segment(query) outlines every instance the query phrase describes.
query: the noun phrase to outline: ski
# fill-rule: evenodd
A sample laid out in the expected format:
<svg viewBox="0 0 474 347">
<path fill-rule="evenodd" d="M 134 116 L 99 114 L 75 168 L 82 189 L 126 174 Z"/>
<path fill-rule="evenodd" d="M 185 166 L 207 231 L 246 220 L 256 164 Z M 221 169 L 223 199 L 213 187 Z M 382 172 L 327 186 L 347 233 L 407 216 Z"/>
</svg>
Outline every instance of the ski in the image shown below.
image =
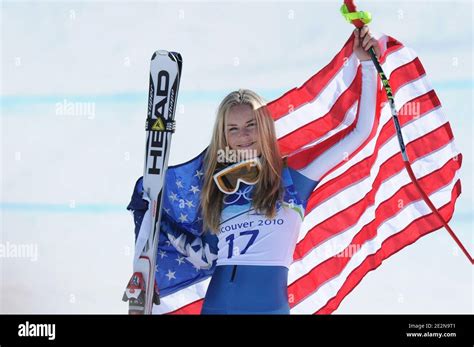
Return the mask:
<svg viewBox="0 0 474 347">
<path fill-rule="evenodd" d="M 148 105 L 148 112 L 146 122 L 146 142 L 145 161 L 143 179 L 143 198 L 148 200 L 151 223 L 151 228 L 144 233 L 140 229 L 140 234 L 135 245 L 134 271 L 123 296 L 123 301 L 129 301 L 129 314 L 152 314 L 153 304 L 159 304 L 159 295 L 155 279 L 156 263 L 159 235 L 161 214 L 162 196 L 165 174 L 167 169 L 172 135 L 175 129 L 175 119 L 176 104 L 180 81 L 182 66 L 182 56 L 178 53 L 159 50 L 152 55 L 150 66 L 150 75 Z"/>
</svg>

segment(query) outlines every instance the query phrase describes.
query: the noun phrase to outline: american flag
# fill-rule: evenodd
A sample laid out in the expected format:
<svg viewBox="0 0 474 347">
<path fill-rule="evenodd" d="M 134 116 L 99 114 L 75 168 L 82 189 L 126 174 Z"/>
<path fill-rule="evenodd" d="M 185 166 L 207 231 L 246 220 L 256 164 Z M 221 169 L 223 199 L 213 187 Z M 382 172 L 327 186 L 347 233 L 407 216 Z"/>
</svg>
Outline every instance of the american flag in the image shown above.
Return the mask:
<svg viewBox="0 0 474 347">
<path fill-rule="evenodd" d="M 289 274 L 288 290 L 291 314 L 328 314 L 334 312 L 345 298 L 369 272 L 381 265 L 382 261 L 425 235 L 441 228 L 442 224 L 423 201 L 405 170 L 386 94 L 378 80 L 374 109 L 375 118 L 366 138 L 353 153 L 340 153 L 340 162 L 322 176 L 318 185 L 309 198 Z M 452 217 L 456 200 L 462 191 L 458 173 L 463 157 L 455 146 L 452 130 L 441 108 L 441 104 L 427 77 L 424 69 L 415 52 L 390 36 L 381 35 L 378 39 L 382 52 L 380 63 L 390 82 L 410 162 L 421 186 L 447 222 Z M 288 163 L 292 168 L 311 173 L 312 163 L 353 130 L 358 120 L 358 101 L 361 89 L 361 66 L 353 51 L 352 35 L 331 62 L 300 87 L 292 90 L 267 105 L 274 119 L 281 150 L 288 158 Z M 153 313 L 199 314 L 213 269 L 200 271 L 183 259 L 161 234 L 157 263 L 157 279 L 162 295 L 162 304 L 154 307 Z M 198 234 L 203 222 L 197 214 L 203 154 L 186 163 L 172 167 L 167 171 L 163 207 L 166 211 L 165 225 Z"/>
</svg>

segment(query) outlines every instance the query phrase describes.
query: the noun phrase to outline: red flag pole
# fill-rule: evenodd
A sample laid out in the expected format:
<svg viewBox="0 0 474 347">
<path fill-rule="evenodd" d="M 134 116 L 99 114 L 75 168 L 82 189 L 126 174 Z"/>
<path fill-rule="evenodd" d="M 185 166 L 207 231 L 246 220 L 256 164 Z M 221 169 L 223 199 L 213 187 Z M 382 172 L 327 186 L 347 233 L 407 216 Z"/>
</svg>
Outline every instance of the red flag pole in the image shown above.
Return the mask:
<svg viewBox="0 0 474 347">
<path fill-rule="evenodd" d="M 412 169 L 406 150 L 400 126 L 392 92 L 389 82 L 378 60 L 372 47 L 371 47 L 368 52 L 378 72 L 387 95 L 394 123 L 401 152 L 405 167 L 413 183 L 425 202 L 442 223 L 448 232 L 472 264 L 474 264 L 473 258 L 466 249 L 462 243 L 437 209 L 427 195 L 422 189 Z M 353 0 L 344 0 L 344 4 L 346 7 L 346 15 L 348 11 L 351 16 L 345 17 L 351 19 L 352 24 L 359 28 L 365 25 L 364 20 L 370 21 L 370 16 L 368 13 L 358 12 Z"/>
</svg>

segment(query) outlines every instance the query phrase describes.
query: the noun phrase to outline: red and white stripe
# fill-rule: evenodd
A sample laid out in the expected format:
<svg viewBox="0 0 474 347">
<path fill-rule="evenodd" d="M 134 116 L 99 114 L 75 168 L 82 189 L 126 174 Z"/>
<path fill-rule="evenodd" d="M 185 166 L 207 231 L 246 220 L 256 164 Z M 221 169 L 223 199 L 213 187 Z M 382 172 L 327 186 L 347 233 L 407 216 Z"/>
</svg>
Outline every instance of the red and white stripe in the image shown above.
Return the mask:
<svg viewBox="0 0 474 347">
<path fill-rule="evenodd" d="M 378 87 L 375 118 L 369 135 L 356 150 L 326 173 L 309 199 L 289 274 L 289 297 L 291 312 L 297 314 L 332 313 L 368 272 L 374 270 L 387 258 L 423 236 L 440 228 L 441 224 L 421 198 L 405 170 L 385 91 Z M 409 158 L 421 186 L 447 221 L 452 217 L 456 199 L 462 190 L 457 173 L 463 157 L 456 148 L 449 123 L 441 110 L 441 104 L 427 79 L 422 65 L 414 52 L 389 36 L 379 37 L 382 50 L 381 65 L 390 82 L 399 114 L 399 119 Z M 300 87 L 290 91 L 267 105 L 275 121 L 281 151 L 288 157 L 288 164 L 310 178 L 315 171 L 316 159 L 352 131 L 357 123 L 361 73 L 358 61 L 352 51 L 353 35 L 331 62 Z M 155 306 L 154 313 L 199 313 L 209 280 L 194 285 L 163 298 L 161 306 Z M 413 114 L 411 104 L 419 114 Z"/>
<path fill-rule="evenodd" d="M 153 305 L 153 314 L 199 314 L 201 310 L 203 300 L 211 279 L 209 278 L 205 280 L 192 285 L 172 294 L 166 296 L 160 299 L 160 305 Z"/>
<path fill-rule="evenodd" d="M 367 272 L 379 266 L 383 260 L 424 235 L 441 227 L 441 223 L 437 220 L 421 198 L 404 168 L 388 103 L 380 109 L 370 135 L 358 149 L 324 176 L 310 198 L 294 255 L 295 260 L 290 269 L 289 280 L 289 297 L 292 313 L 330 313 L 335 310 L 346 295 L 360 282 Z M 460 193 L 460 182 L 456 174 L 461 164 L 462 157 L 454 145 L 451 129 L 440 108 L 440 104 L 426 77 L 422 66 L 413 51 L 394 41 L 381 60 L 383 69 L 389 77 L 398 110 L 403 109 L 400 120 L 409 158 L 422 187 L 447 220 L 451 219 L 456 198 Z M 314 170 L 311 163 L 323 152 L 330 148 L 331 143 L 322 150 L 313 150 L 311 154 L 299 153 L 301 172 L 310 177 Z M 381 89 L 377 106 L 387 99 Z M 419 116 L 409 112 L 410 103 L 417 105 L 410 110 L 420 111 Z"/>
</svg>

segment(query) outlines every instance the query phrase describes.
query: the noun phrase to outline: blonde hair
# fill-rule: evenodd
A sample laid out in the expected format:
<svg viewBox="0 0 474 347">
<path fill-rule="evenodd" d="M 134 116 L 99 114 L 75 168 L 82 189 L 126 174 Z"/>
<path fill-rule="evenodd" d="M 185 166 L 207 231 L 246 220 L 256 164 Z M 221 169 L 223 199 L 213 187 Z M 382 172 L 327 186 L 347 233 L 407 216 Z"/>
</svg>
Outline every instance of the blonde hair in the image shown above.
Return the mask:
<svg viewBox="0 0 474 347">
<path fill-rule="evenodd" d="M 252 198 L 252 206 L 258 212 L 264 214 L 268 218 L 273 218 L 276 214 L 276 203 L 282 197 L 281 173 L 283 166 L 283 162 L 277 141 L 274 123 L 263 99 L 253 91 L 246 89 L 240 89 L 229 94 L 225 97 L 219 106 L 211 140 L 204 159 L 204 182 L 201 194 L 201 211 L 203 218 L 204 230 L 209 230 L 214 234 L 218 234 L 224 194 L 218 188 L 212 178 L 219 165 L 217 161 L 219 150 L 224 150 L 227 145 L 225 133 L 225 125 L 226 117 L 232 107 L 243 104 L 251 107 L 255 116 L 259 141 L 262 168 L 259 180 L 255 186 Z"/>
</svg>

